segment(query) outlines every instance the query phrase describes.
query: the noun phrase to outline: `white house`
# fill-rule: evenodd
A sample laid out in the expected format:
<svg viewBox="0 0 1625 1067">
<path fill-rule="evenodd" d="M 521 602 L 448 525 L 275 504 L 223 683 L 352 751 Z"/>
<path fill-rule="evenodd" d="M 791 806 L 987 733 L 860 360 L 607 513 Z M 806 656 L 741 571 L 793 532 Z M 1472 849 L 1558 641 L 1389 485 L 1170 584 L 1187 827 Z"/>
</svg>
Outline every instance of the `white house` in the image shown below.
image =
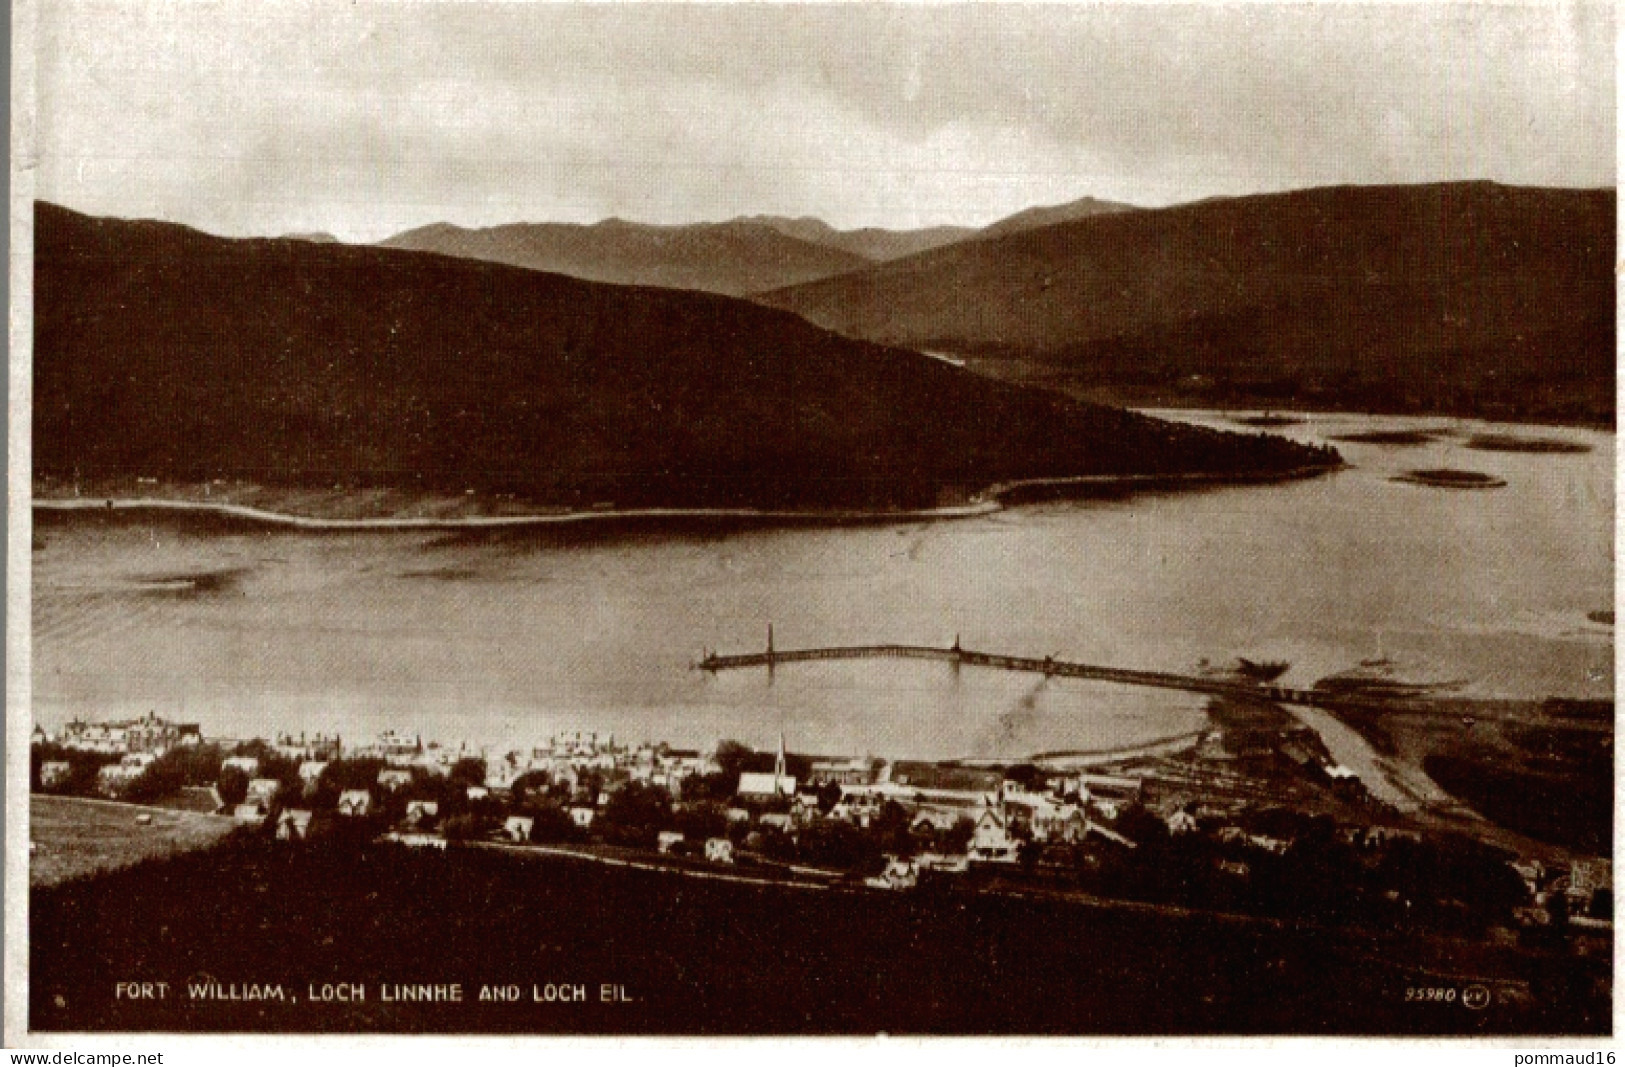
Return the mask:
<svg viewBox="0 0 1625 1067">
<path fill-rule="evenodd" d="M 705 850 L 705 858 L 709 861 L 719 863 L 734 863 L 734 847 L 731 841 L 726 838 L 711 838 L 706 841 Z"/>
<path fill-rule="evenodd" d="M 44 789 L 51 789 L 60 786 L 72 775 L 72 764 L 67 761 L 46 761 L 41 764 L 40 771 L 40 786 Z"/>
<path fill-rule="evenodd" d="M 419 827 L 425 826 L 433 822 L 438 815 L 439 804 L 435 801 L 413 800 L 407 803 L 404 822 L 408 825 Z"/>
<path fill-rule="evenodd" d="M 140 767 L 126 766 L 121 763 L 105 765 L 98 770 L 97 781 L 97 790 L 101 795 L 110 797 L 118 795 L 143 772 Z"/>
<path fill-rule="evenodd" d="M 685 836 L 682 832 L 672 831 L 662 831 L 658 834 L 657 841 L 658 852 L 669 853 L 676 845 L 680 844 L 685 840 Z"/>
<path fill-rule="evenodd" d="M 279 840 L 303 840 L 308 836 L 309 828 L 313 815 L 313 811 L 302 809 L 285 809 L 277 820 L 276 835 Z"/>
<path fill-rule="evenodd" d="M 304 790 L 308 793 L 314 791 L 323 773 L 328 765 L 328 761 L 306 760 L 299 765 L 298 774 Z"/>
<path fill-rule="evenodd" d="M 1031 814 L 1029 823 L 1034 839 L 1043 842 L 1074 843 L 1086 836 L 1088 821 L 1082 810 L 1076 805 L 1068 803 L 1056 804 L 1045 798 L 1029 796 Z"/>
<path fill-rule="evenodd" d="M 594 808 L 582 805 L 569 808 L 570 817 L 577 827 L 585 830 L 591 827 L 596 817 L 596 812 Z"/>
<path fill-rule="evenodd" d="M 918 883 L 919 868 L 915 862 L 911 860 L 888 856 L 885 870 L 880 875 L 865 879 L 865 884 L 873 888 L 894 890 L 914 889 Z"/>
<path fill-rule="evenodd" d="M 338 800 L 337 809 L 339 814 L 345 816 L 361 817 L 370 814 L 372 806 L 372 798 L 370 792 L 364 789 L 352 789 L 342 792 Z"/>
<path fill-rule="evenodd" d="M 1197 832 L 1198 828 L 1198 820 L 1187 810 L 1181 809 L 1168 816 L 1166 824 L 1171 835 L 1179 835 Z"/>
<path fill-rule="evenodd" d="M 534 822 L 534 817 L 525 815 L 509 815 L 504 823 L 503 834 L 509 840 L 516 843 L 524 843 L 529 841 Z"/>
<path fill-rule="evenodd" d="M 982 862 L 1014 863 L 1018 860 L 1019 841 L 1011 836 L 1009 824 L 1003 812 L 996 808 L 988 807 L 983 809 L 977 819 L 968 850 L 968 857 L 972 860 Z"/>
<path fill-rule="evenodd" d="M 257 757 L 245 756 L 233 756 L 222 761 L 221 768 L 222 772 L 228 768 L 235 768 L 251 779 L 259 775 L 260 761 Z"/>
<path fill-rule="evenodd" d="M 247 826 L 259 826 L 263 823 L 267 813 L 264 805 L 256 803 L 245 803 L 235 806 L 233 813 L 233 818 L 236 823 Z"/>
<path fill-rule="evenodd" d="M 249 803 L 260 803 L 268 806 L 275 800 L 282 788 L 280 780 L 268 778 L 255 778 L 249 782 L 245 799 Z"/>
<path fill-rule="evenodd" d="M 773 828 L 788 834 L 793 830 L 793 818 L 788 814 L 774 814 L 764 814 L 758 821 L 760 826 Z"/>
</svg>

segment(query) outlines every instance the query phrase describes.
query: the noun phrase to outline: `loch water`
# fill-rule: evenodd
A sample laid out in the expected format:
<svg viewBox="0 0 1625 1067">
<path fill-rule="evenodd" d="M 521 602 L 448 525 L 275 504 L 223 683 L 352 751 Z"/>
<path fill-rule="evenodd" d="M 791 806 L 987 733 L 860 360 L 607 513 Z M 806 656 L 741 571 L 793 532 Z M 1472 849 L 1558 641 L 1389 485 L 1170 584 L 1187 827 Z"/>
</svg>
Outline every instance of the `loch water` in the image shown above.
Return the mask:
<svg viewBox="0 0 1625 1067">
<path fill-rule="evenodd" d="M 952 521 L 752 528 L 733 523 L 595 524 L 565 530 L 312 532 L 166 517 L 51 516 L 36 520 L 32 558 L 32 698 L 36 720 L 49 728 L 74 716 L 104 718 L 156 711 L 224 737 L 333 729 L 357 739 L 391 728 L 449 741 L 523 744 L 564 728 L 614 731 L 620 738 L 702 746 L 724 736 L 767 747 L 781 731 L 798 751 L 939 758 L 1020 756 L 1042 751 L 1114 749 L 1189 733 L 1204 724 L 1203 699 L 1169 692 L 895 660 L 818 663 L 713 675 L 690 668 L 704 649 L 759 650 L 772 622 L 778 647 L 892 642 L 948 645 L 1127 667 L 1180 671 L 1238 656 L 1290 662 L 1285 684 L 1301 685 L 1374 659 L 1411 681 L 1460 681 L 1462 694 L 1517 697 L 1613 695 L 1613 627 L 1587 615 L 1613 609 L 1614 437 L 1606 432 L 1439 419 L 1313 414 L 1272 432 L 1338 445 L 1349 468 L 1302 481 L 1043 503 Z M 1506 481 L 1492 490 L 1437 488 L 1392 480 L 1416 468 L 1474 469 Z M 1582 453 L 1476 451 L 1466 442 L 1485 431 L 1588 445 Z M 1349 443 L 1332 439 L 1377 428 L 1439 431 L 1420 446 Z M 1218 413 L 1169 412 L 1169 417 L 1241 429 Z"/>
</svg>

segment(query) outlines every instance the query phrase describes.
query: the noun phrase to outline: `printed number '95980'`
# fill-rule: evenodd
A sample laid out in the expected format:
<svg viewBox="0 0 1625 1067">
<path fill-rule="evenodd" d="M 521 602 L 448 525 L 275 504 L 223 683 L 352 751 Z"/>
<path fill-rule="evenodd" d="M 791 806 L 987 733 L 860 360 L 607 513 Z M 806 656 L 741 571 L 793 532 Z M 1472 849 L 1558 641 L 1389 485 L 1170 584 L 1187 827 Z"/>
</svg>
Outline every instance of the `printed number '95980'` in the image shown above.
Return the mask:
<svg viewBox="0 0 1625 1067">
<path fill-rule="evenodd" d="M 1458 990 L 1453 987 L 1407 987 L 1405 997 L 1406 1002 L 1427 1002 L 1450 1003 L 1455 1002 L 1458 996 Z"/>
</svg>

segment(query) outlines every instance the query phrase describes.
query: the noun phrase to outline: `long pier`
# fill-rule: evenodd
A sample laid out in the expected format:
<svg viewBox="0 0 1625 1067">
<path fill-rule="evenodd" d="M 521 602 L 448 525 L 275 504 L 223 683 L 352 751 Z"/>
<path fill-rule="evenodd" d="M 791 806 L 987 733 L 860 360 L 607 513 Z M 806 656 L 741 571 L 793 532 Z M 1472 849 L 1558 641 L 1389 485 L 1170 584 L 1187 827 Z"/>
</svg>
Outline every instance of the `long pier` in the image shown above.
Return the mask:
<svg viewBox="0 0 1625 1067">
<path fill-rule="evenodd" d="M 1131 685 L 1281 703 L 1336 708 L 1369 707 L 1379 702 L 1316 690 L 1181 674 L 1104 666 L 1061 660 L 1053 657 L 1031 658 L 964 649 L 957 643 L 949 647 L 888 644 L 779 650 L 772 647 L 770 635 L 768 648 L 762 652 L 726 655 L 709 652 L 693 666 L 711 672 L 735 669 L 766 667 L 799 662 L 888 658 L 921 660 Z"/>
</svg>

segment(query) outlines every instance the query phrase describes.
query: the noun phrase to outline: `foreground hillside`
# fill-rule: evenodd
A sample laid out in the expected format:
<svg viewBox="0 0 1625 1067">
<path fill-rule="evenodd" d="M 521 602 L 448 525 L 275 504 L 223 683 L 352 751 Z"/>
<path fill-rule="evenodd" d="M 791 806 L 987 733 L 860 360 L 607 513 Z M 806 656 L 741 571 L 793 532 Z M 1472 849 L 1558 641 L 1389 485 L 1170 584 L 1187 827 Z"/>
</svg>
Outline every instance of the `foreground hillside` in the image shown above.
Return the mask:
<svg viewBox="0 0 1625 1067">
<path fill-rule="evenodd" d="M 907 893 L 751 885 L 482 849 L 430 849 L 314 842 L 290 846 L 232 838 L 219 847 L 31 893 L 29 1026 L 46 1031 L 765 1034 L 1401 1034 L 1606 1033 L 1609 1022 L 1609 956 L 1580 957 L 1556 947 L 1492 945 L 1428 938 L 1411 930 L 1349 931 L 1140 909 L 1102 909 L 1024 893 L 1024 898 L 941 889 Z M 1482 982 L 1495 996 L 1487 1011 L 1405 995 L 1420 986 L 1459 988 Z M 410 1002 L 385 990 L 418 983 L 462 986 L 462 1002 Z M 171 984 L 168 998 L 135 1000 L 114 995 L 131 974 Z M 249 1001 L 189 995 L 211 981 L 221 987 L 272 989 L 279 995 Z M 322 1000 L 335 984 L 363 986 L 363 999 Z M 481 998 L 481 986 L 519 986 L 514 1000 Z M 548 986 L 585 986 L 582 999 L 549 997 Z"/>
<path fill-rule="evenodd" d="M 790 314 L 719 296 L 598 284 L 530 271 L 418 253 L 285 240 L 225 240 L 170 224 L 94 219 L 42 203 L 36 209 L 33 449 L 36 476 L 55 479 L 130 476 L 193 482 L 225 477 L 268 485 L 507 492 L 536 503 L 882 507 L 931 504 L 1010 478 L 1119 473 L 1269 473 L 1335 461 L 1335 454 L 1273 439 L 1175 425 L 984 379 L 923 355 L 843 339 Z"/>
<path fill-rule="evenodd" d="M 1401 187 L 1329 188 L 1088 217 L 951 246 L 853 274 L 763 295 L 758 299 L 850 336 L 961 354 L 992 374 L 1043 379 L 1086 395 L 1147 402 L 1290 404 L 1392 411 L 1430 411 L 1612 423 L 1614 392 L 1614 193 L 1462 184 Z"/>
<path fill-rule="evenodd" d="M 733 295 L 823 278 L 869 266 L 870 257 L 787 232 L 765 222 L 750 220 L 682 226 L 658 226 L 611 220 L 589 225 L 519 223 L 473 230 L 443 223 L 413 229 L 380 242 L 383 247 L 430 252 L 565 274 L 592 281 L 698 290 Z"/>
</svg>

